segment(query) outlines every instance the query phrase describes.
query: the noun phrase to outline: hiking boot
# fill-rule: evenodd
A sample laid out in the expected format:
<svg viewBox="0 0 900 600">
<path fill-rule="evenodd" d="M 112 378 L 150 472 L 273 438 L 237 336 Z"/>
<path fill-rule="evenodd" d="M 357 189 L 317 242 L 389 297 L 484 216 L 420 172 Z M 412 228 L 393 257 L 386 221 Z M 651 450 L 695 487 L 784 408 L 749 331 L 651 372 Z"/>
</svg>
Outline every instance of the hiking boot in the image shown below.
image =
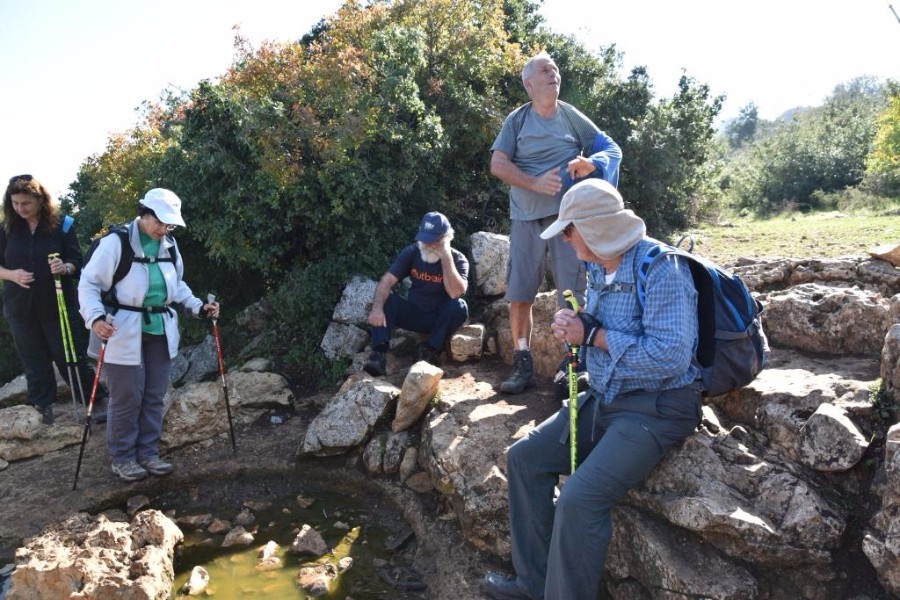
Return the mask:
<svg viewBox="0 0 900 600">
<path fill-rule="evenodd" d="M 42 416 L 42 423 L 46 425 L 53 425 L 55 420 L 53 411 L 53 407 L 54 406 L 50 405 L 46 407 L 34 407 L 39 411 Z"/>
<path fill-rule="evenodd" d="M 421 361 L 425 361 L 435 366 L 439 366 L 441 351 L 433 348 L 428 344 L 423 342 L 418 349 L 417 360 Z"/>
<path fill-rule="evenodd" d="M 174 472 L 174 466 L 170 463 L 164 461 L 157 456 L 147 459 L 141 460 L 140 464 L 149 474 L 156 476 L 164 476 Z"/>
<path fill-rule="evenodd" d="M 496 600 L 530 600 L 531 596 L 526 593 L 519 585 L 515 576 L 506 576 L 499 573 L 489 572 L 481 582 L 481 590 L 490 597 Z"/>
<path fill-rule="evenodd" d="M 383 376 L 386 372 L 386 352 L 373 351 L 368 358 L 362 369 L 370 375 L 374 377 L 378 377 Z"/>
<path fill-rule="evenodd" d="M 514 371 L 510 378 L 503 382 L 500 387 L 500 391 L 509 394 L 517 394 L 522 392 L 527 389 L 535 386 L 535 382 L 533 374 L 533 359 L 529 350 L 522 350 L 514 352 Z"/>
<path fill-rule="evenodd" d="M 113 463 L 112 468 L 113 473 L 126 482 L 133 482 L 145 479 L 148 475 L 147 470 L 134 461 L 129 461 L 121 463 Z"/>
</svg>

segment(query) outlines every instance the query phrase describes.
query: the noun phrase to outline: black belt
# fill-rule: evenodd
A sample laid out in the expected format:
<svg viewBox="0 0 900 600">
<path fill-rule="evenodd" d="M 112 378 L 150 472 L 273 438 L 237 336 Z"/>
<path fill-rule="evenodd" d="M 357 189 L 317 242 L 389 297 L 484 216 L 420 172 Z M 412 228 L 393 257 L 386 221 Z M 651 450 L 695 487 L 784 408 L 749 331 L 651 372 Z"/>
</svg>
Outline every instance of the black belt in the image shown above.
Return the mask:
<svg viewBox="0 0 900 600">
<path fill-rule="evenodd" d="M 145 314 L 143 319 L 145 324 L 150 324 L 150 314 L 154 314 L 167 313 L 174 316 L 175 312 L 171 305 L 157 306 L 139 306 L 141 307 L 120 304 L 117 302 L 113 303 L 104 303 L 104 305 L 112 308 L 112 314 L 113 314 L 120 309 L 135 312 L 139 312 Z"/>
</svg>

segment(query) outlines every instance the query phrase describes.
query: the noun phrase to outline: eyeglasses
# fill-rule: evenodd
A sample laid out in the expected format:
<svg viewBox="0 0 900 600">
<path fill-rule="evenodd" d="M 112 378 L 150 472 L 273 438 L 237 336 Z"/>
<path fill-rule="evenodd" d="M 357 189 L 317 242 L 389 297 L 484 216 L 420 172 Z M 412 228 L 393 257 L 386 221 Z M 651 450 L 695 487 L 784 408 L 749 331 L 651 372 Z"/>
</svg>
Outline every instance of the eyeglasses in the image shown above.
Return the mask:
<svg viewBox="0 0 900 600">
<path fill-rule="evenodd" d="M 574 229 L 574 223 L 570 222 L 562 231 L 563 236 L 567 238 L 571 237 L 573 229 Z"/>
<path fill-rule="evenodd" d="M 9 179 L 9 183 L 10 185 L 17 181 L 22 181 L 26 182 L 30 181 L 34 179 L 31 174 L 23 174 L 21 175 L 16 175 Z"/>
<path fill-rule="evenodd" d="M 176 225 L 166 224 L 161 221 L 154 214 L 153 217 L 156 222 L 159 226 L 161 226 L 165 227 L 166 232 L 169 233 L 173 232 L 176 228 L 177 227 Z"/>
</svg>

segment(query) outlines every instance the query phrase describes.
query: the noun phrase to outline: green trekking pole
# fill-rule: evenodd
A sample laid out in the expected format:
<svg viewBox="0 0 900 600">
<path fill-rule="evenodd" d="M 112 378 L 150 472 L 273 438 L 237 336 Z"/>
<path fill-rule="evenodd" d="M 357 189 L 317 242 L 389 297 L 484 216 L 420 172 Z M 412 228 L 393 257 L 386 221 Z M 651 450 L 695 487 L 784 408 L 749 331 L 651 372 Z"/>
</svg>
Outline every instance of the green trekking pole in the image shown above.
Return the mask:
<svg viewBox="0 0 900 600">
<path fill-rule="evenodd" d="M 578 385 L 576 369 L 577 367 L 579 346 L 574 344 L 567 344 L 568 359 L 569 408 L 570 428 L 569 434 L 570 438 L 570 451 L 571 473 L 575 472 L 577 460 L 577 428 L 578 394 Z M 565 290 L 563 293 L 564 298 L 570 305 L 573 311 L 577 314 L 580 309 L 578 301 L 571 290 Z"/>
<path fill-rule="evenodd" d="M 68 375 L 68 382 L 72 398 L 76 422 L 80 421 L 80 416 L 75 390 L 76 384 L 82 407 L 86 408 L 86 404 L 80 375 L 80 371 L 69 318 L 61 283 L 60 275 L 54 275 L 54 282 L 57 299 L 59 318 L 64 352 Z M 59 257 L 58 253 L 52 253 L 48 255 L 48 261 Z"/>
</svg>

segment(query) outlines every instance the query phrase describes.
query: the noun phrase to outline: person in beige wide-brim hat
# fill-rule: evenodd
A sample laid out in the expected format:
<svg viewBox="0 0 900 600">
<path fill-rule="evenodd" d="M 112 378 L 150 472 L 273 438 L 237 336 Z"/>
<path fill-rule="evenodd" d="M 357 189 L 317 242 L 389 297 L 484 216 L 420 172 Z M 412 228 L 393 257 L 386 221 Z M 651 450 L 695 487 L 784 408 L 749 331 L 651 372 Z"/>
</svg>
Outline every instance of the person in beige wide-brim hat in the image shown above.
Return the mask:
<svg viewBox="0 0 900 600">
<path fill-rule="evenodd" d="M 573 186 L 563 197 L 557 219 L 540 234 L 545 240 L 561 234 L 586 264 L 589 282 L 586 306 L 577 314 L 569 308 L 557 311 L 550 326 L 557 340 L 584 347 L 590 387 L 578 396 L 578 467 L 572 474 L 569 453 L 569 406 L 563 408 L 510 447 L 506 458 L 512 557 L 515 575 L 487 574 L 481 587 L 492 599 L 596 599 L 612 532 L 610 511 L 629 490 L 640 484 L 670 449 L 692 433 L 700 421 L 700 372 L 694 356 L 698 338 L 697 296 L 688 264 L 675 255 L 657 262 L 647 275 L 643 308 L 638 304 L 635 290 L 637 265 L 658 242 L 645 236 L 645 223 L 623 204 L 622 195 L 605 180 L 590 179 Z M 560 474 L 570 475 L 554 503 L 554 487 Z"/>
</svg>

